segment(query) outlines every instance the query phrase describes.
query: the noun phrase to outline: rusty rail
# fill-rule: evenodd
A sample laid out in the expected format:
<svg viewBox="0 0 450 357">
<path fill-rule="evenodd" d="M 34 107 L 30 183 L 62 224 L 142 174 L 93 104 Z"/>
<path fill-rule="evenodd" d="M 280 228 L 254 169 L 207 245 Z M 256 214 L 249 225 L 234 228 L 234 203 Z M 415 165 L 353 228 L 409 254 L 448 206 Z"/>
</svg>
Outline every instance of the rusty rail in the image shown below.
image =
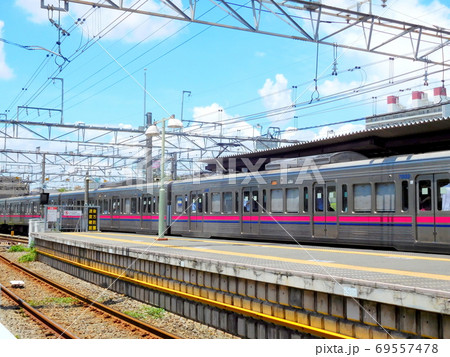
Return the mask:
<svg viewBox="0 0 450 357">
<path fill-rule="evenodd" d="M 30 305 L 9 289 L 4 286 L 0 284 L 0 290 L 5 293 L 8 297 L 21 307 L 33 317 L 42 323 L 59 336 L 65 339 L 76 339 L 80 338 L 71 333 L 61 326 L 46 316 Z"/>
<path fill-rule="evenodd" d="M 1 260 L 26 274 L 35 278 L 89 305 L 115 317 L 162 339 L 180 339 L 180 337 L 163 330 L 132 317 L 128 315 L 124 314 L 105 305 L 95 301 L 70 289 L 59 284 L 28 269 L 19 265 L 0 255 Z"/>
</svg>

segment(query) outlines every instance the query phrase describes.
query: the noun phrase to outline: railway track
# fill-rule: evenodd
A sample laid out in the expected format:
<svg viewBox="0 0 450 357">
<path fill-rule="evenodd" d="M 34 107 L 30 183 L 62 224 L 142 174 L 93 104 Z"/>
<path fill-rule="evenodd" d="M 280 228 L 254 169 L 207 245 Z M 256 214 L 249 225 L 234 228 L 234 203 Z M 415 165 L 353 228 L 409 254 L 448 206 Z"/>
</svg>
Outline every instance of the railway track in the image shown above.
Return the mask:
<svg viewBox="0 0 450 357">
<path fill-rule="evenodd" d="M 37 281 L 40 284 L 44 284 L 61 296 L 68 296 L 73 299 L 73 307 L 79 306 L 83 309 L 80 313 L 84 315 L 81 322 L 89 321 L 93 318 L 88 314 L 95 313 L 104 322 L 112 324 L 116 327 L 119 326 L 123 329 L 126 329 L 139 338 L 168 339 L 177 339 L 179 337 L 132 317 L 111 308 L 105 305 L 95 301 L 34 272 L 11 261 L 5 257 L 0 255 L 0 263 L 24 275 L 30 279 Z M 30 305 L 25 302 L 23 298 L 17 298 L 25 305 Z M 104 329 L 98 327 L 94 330 L 101 331 Z M 80 334 L 81 339 L 90 337 L 84 337 Z M 96 338 L 100 336 L 90 336 Z M 66 309 L 67 313 L 70 309 Z"/>
<path fill-rule="evenodd" d="M 13 236 L 5 234 L 0 234 L 0 242 L 12 244 L 28 244 L 28 238 L 21 236 Z"/>
<path fill-rule="evenodd" d="M 17 305 L 25 310 L 27 314 L 39 323 L 43 325 L 50 330 L 60 338 L 67 339 L 76 339 L 80 338 L 69 331 L 47 316 L 43 314 L 37 309 L 30 305 L 17 295 L 10 289 L 0 284 L 0 291 L 8 297 L 12 301 Z"/>
</svg>

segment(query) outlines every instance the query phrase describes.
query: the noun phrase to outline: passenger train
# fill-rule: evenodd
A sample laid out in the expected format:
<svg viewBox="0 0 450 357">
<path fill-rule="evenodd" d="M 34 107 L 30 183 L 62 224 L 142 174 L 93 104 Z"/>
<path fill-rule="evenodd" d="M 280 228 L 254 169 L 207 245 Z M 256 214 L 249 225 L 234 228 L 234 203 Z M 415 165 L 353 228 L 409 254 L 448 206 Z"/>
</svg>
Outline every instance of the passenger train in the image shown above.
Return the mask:
<svg viewBox="0 0 450 357">
<path fill-rule="evenodd" d="M 250 240 L 261 240 L 373 247 L 387 247 L 403 250 L 430 252 L 450 254 L 450 151 L 368 159 L 355 152 L 343 152 L 291 159 L 278 160 L 267 164 L 264 171 L 222 175 L 170 182 L 166 186 L 167 198 L 167 234 L 200 237 L 223 237 Z M 89 205 L 100 206 L 100 227 L 102 231 L 133 232 L 155 234 L 158 230 L 158 218 L 159 186 L 154 184 L 95 189 L 89 192 Z M 0 223 L 3 228 L 26 232 L 29 219 L 41 217 L 40 196 L 25 196 L 14 198 L 0 199 Z M 84 206 L 84 191 L 49 194 L 49 205 Z"/>
</svg>

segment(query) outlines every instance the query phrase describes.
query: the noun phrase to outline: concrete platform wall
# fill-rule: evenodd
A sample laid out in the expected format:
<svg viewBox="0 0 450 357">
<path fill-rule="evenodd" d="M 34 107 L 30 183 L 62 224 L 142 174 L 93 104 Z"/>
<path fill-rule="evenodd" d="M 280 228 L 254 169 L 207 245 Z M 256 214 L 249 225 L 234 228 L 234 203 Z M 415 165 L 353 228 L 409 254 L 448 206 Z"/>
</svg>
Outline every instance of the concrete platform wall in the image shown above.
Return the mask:
<svg viewBox="0 0 450 357">
<path fill-rule="evenodd" d="M 126 248 L 113 248 L 94 245 L 80 246 L 50 240 L 36 239 L 36 248 L 44 254 L 39 254 L 39 260 L 51 266 L 75 276 L 134 298 L 244 338 L 307 338 L 312 337 L 293 328 L 288 328 L 212 306 L 147 288 L 87 270 L 45 255 L 46 253 L 87 266 L 116 274 L 123 274 L 127 277 L 177 291 L 193 295 L 282 319 L 358 338 L 408 338 L 413 337 L 450 338 L 450 319 L 448 315 L 388 304 L 330 292 L 290 286 L 283 283 L 283 278 L 273 279 L 260 272 L 260 279 L 250 279 L 236 267 L 233 274 L 216 262 L 202 262 L 179 257 L 171 257 L 158 254 L 139 254 Z"/>
</svg>

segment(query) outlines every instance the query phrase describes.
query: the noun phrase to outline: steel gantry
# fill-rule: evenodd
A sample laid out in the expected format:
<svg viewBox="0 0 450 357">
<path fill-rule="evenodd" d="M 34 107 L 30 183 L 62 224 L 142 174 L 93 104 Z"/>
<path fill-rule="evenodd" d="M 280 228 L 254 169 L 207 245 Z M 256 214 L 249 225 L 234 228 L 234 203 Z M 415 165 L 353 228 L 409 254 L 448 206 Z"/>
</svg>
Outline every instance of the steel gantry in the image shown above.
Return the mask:
<svg viewBox="0 0 450 357">
<path fill-rule="evenodd" d="M 103 3 L 85 0 L 64 0 L 64 7 L 59 8 L 46 4 L 46 0 L 41 0 L 41 7 L 48 10 L 69 11 L 69 3 L 82 4 L 102 8 L 183 21 L 274 36 L 361 51 L 428 63 L 450 66 L 438 51 L 450 44 L 450 29 L 426 26 L 372 14 L 372 1 L 359 1 L 356 11 L 324 4 L 320 1 L 286 0 L 266 0 L 236 1 L 232 2 L 225 0 L 189 0 L 189 6 L 183 8 L 169 0 L 161 0 L 159 9 L 151 11 L 124 6 L 124 0 L 109 0 Z M 198 11 L 211 3 L 227 15 L 217 19 L 217 12 Z M 358 11 L 363 3 L 368 3 L 369 12 Z M 341 36 L 351 31 L 356 31 L 356 36 Z M 405 53 L 399 53 L 400 48 L 408 48 Z M 274 26 L 277 20 L 281 26 Z"/>
<path fill-rule="evenodd" d="M 77 183 L 85 177 L 87 171 L 94 177 L 104 181 L 123 181 L 131 178 L 145 179 L 145 171 L 148 167 L 158 163 L 161 156 L 161 138 L 153 139 L 150 145 L 144 134 L 146 127 L 128 128 L 88 125 L 84 123 L 70 124 L 16 120 L 9 120 L 0 118 L 0 138 L 3 142 L 0 149 L 0 169 L 2 175 L 20 176 L 24 182 L 50 182 L 54 187 L 69 182 Z M 207 129 L 209 124 L 213 130 L 217 123 L 194 123 L 187 130 L 168 132 L 166 154 L 171 157 L 173 177 L 190 175 L 197 168 L 198 160 L 211 155 L 218 157 L 223 153 L 232 154 L 250 152 L 256 144 L 268 146 L 298 143 L 298 141 L 267 137 L 229 136 L 220 133 L 216 134 Z M 153 158 L 149 163 L 147 154 L 149 149 L 153 150 Z"/>
</svg>

